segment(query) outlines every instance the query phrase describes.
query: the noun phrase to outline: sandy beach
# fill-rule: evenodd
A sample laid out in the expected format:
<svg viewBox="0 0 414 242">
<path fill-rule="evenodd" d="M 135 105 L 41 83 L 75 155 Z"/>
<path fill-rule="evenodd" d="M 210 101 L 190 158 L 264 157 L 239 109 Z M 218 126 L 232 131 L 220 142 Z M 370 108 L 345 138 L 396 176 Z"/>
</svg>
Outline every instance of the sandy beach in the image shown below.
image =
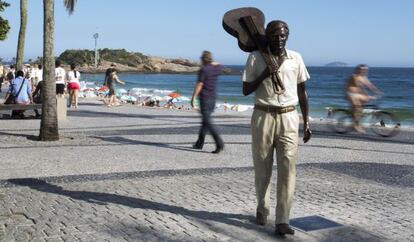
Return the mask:
<svg viewBox="0 0 414 242">
<path fill-rule="evenodd" d="M 40 119 L 11 120 L 0 119 L 0 192 L 2 212 L 0 216 L 0 240 L 15 238 L 16 234 L 42 239 L 93 238 L 99 241 L 140 241 L 143 237 L 150 241 L 178 240 L 183 241 L 274 241 L 272 221 L 263 229 L 253 224 L 255 205 L 251 154 L 250 115 L 245 113 L 214 113 L 214 120 L 225 142 L 225 151 L 217 155 L 209 153 L 216 147 L 209 135 L 204 150 L 191 150 L 191 146 L 196 139 L 200 123 L 199 114 L 195 111 L 174 110 L 126 105 L 108 108 L 98 100 L 82 99 L 78 109 L 68 109 L 68 120 L 59 123 L 61 139 L 55 142 L 40 142 L 29 139 L 39 133 Z M 312 215 L 323 216 L 344 225 L 340 229 L 315 232 L 298 231 L 294 238 L 299 241 L 337 241 L 340 237 L 346 241 L 367 241 L 414 240 L 413 212 L 414 186 L 413 151 L 414 133 L 406 129 L 394 138 L 381 138 L 370 132 L 364 135 L 353 133 L 342 135 L 334 134 L 321 122 L 313 122 L 313 137 L 309 144 L 299 143 L 298 186 L 293 218 Z M 21 184 L 10 179 L 28 180 L 39 179 L 47 184 L 27 183 Z M 228 214 L 240 214 L 234 221 L 225 219 Z M 54 212 L 43 215 L 39 208 Z M 46 232 L 45 223 L 55 232 Z M 107 205 L 100 205 L 90 200 L 98 200 Z M 73 194 L 74 190 L 91 192 Z M 101 214 L 101 208 L 108 212 L 105 216 Z M 90 226 L 83 232 L 81 226 Z M 115 199 L 112 194 L 123 195 Z M 389 229 L 383 229 L 384 222 Z"/>
</svg>

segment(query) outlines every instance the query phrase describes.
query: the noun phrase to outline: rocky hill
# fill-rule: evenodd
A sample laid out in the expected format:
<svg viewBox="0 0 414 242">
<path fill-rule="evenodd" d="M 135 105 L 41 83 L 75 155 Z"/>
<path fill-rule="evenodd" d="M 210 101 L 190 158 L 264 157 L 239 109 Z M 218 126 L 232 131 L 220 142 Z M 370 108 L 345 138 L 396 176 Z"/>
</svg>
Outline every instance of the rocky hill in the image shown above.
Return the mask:
<svg viewBox="0 0 414 242">
<path fill-rule="evenodd" d="M 347 63 L 338 61 L 334 61 L 336 62 L 332 62 L 325 65 L 327 67 L 348 67 L 349 65 Z"/>
<path fill-rule="evenodd" d="M 186 59 L 169 59 L 158 57 L 148 56 L 138 52 L 129 52 L 124 49 L 99 49 L 100 60 L 97 68 L 94 67 L 94 51 L 90 50 L 67 50 L 61 54 L 58 58 L 60 60 L 65 64 L 69 64 L 74 63 L 78 65 L 81 72 L 92 73 L 96 73 L 105 72 L 108 67 L 114 62 L 118 71 L 125 72 L 127 71 L 132 72 L 159 73 L 190 73 L 198 71 L 199 67 L 199 63 Z"/>
</svg>

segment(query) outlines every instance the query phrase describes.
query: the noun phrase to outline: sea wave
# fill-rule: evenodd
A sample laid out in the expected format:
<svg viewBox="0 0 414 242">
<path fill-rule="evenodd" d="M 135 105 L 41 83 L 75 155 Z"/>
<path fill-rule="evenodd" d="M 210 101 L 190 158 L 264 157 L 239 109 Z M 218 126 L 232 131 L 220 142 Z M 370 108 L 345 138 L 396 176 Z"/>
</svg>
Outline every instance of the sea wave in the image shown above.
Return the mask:
<svg viewBox="0 0 414 242">
<path fill-rule="evenodd" d="M 179 103 L 181 105 L 190 105 L 191 97 L 182 95 L 171 100 L 171 97 L 167 95 L 177 91 L 174 90 L 154 88 L 148 88 L 134 87 L 127 90 L 124 88 L 117 88 L 117 96 L 123 101 L 131 101 L 138 102 L 150 99 L 155 101 L 166 102 L 170 100 L 175 103 Z M 216 108 L 220 111 L 221 110 L 226 112 L 229 111 L 242 112 L 249 111 L 253 110 L 254 105 L 249 105 L 238 103 L 217 102 Z M 99 91 L 100 87 L 97 87 L 94 82 L 84 81 L 81 84 L 81 95 L 84 97 L 92 97 L 96 96 L 103 91 Z"/>
</svg>

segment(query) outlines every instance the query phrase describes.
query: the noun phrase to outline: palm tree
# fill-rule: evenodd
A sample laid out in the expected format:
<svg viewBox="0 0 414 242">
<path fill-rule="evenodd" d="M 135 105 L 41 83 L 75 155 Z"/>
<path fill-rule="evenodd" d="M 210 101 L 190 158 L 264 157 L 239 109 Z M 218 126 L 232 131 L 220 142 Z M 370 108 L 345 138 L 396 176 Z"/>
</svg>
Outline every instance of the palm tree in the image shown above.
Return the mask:
<svg viewBox="0 0 414 242">
<path fill-rule="evenodd" d="M 17 50 L 16 59 L 16 70 L 21 70 L 23 66 L 24 53 L 25 41 L 25 37 L 27 22 L 27 0 L 20 0 L 20 28 L 19 33 Z"/>
<path fill-rule="evenodd" d="M 42 114 L 41 124 L 39 136 L 39 139 L 43 141 L 54 141 L 59 139 L 58 123 L 57 116 L 56 94 L 55 75 L 54 55 L 53 51 L 54 47 L 54 0 L 43 0 L 44 6 L 44 36 L 43 67 L 43 79 L 44 83 L 42 93 L 43 97 Z M 64 3 L 69 13 L 73 13 L 76 0 L 64 0 Z"/>
</svg>

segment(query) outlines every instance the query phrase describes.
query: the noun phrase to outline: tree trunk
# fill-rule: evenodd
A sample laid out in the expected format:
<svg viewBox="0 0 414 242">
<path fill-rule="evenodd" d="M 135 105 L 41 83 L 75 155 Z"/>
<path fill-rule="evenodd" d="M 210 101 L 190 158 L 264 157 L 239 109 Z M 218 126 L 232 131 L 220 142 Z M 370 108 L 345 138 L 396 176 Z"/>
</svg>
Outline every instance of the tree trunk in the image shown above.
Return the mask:
<svg viewBox="0 0 414 242">
<path fill-rule="evenodd" d="M 23 66 L 24 53 L 25 41 L 25 37 L 27 22 L 27 0 L 20 0 L 20 28 L 19 33 L 17 50 L 16 59 L 16 70 L 22 70 Z"/>
<path fill-rule="evenodd" d="M 57 112 L 56 92 L 55 75 L 54 50 L 54 0 L 43 0 L 44 6 L 44 31 L 43 70 L 43 80 L 44 84 L 42 88 L 43 101 L 42 110 L 42 115 L 39 139 L 43 141 L 54 141 L 59 139 Z"/>
</svg>

